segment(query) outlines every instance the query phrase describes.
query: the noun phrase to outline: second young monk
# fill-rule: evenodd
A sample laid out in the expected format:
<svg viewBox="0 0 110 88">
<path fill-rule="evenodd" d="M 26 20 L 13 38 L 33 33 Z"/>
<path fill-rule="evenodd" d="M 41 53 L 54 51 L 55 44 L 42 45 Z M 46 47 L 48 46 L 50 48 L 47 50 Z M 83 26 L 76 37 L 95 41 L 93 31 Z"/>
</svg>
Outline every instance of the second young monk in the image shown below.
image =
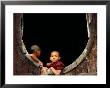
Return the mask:
<svg viewBox="0 0 110 88">
<path fill-rule="evenodd" d="M 36 45 L 33 45 L 31 46 L 32 54 L 30 54 L 30 55 L 33 60 L 34 61 L 39 65 L 42 67 L 43 67 L 43 63 L 39 60 L 39 57 L 41 53 L 41 51 L 40 47 Z"/>
</svg>

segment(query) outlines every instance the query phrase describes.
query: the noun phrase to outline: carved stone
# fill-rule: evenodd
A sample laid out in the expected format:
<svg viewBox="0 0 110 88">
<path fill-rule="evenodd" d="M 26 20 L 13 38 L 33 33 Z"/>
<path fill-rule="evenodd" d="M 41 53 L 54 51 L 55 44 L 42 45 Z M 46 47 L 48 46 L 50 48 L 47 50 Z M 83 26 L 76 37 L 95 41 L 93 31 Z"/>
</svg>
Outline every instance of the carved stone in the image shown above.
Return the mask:
<svg viewBox="0 0 110 88">
<path fill-rule="evenodd" d="M 68 66 L 63 69 L 62 74 L 67 75 L 92 75 L 97 74 L 97 63 L 96 65 L 97 61 L 97 14 L 92 14 L 88 13 L 90 14 L 86 14 L 87 24 L 88 35 L 89 39 L 87 44 L 84 50 L 80 56 L 73 62 Z M 21 28 L 23 28 L 21 24 L 21 19 L 23 14 L 14 14 L 14 73 L 15 75 L 22 74 L 22 75 L 25 74 L 40 74 L 39 69 L 33 62 L 29 60 L 30 59 L 25 56 L 28 54 L 28 53 L 23 42 L 22 38 L 23 34 L 23 29 Z M 37 72 L 39 73 L 34 73 Z"/>
<path fill-rule="evenodd" d="M 14 75 L 39 75 L 40 73 L 39 68 L 31 61 L 26 57 L 27 52 L 24 45 L 22 38 L 23 32 L 22 34 L 21 25 L 21 19 L 23 14 L 14 14 Z"/>
</svg>

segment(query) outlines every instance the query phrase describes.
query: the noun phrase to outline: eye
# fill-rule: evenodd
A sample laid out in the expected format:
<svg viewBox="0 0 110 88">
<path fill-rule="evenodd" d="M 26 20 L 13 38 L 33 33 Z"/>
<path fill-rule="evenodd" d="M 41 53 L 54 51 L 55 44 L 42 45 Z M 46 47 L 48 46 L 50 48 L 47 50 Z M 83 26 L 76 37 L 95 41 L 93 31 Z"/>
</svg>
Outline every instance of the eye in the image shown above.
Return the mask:
<svg viewBox="0 0 110 88">
<path fill-rule="evenodd" d="M 57 57 L 57 55 L 54 56 Z"/>
</svg>

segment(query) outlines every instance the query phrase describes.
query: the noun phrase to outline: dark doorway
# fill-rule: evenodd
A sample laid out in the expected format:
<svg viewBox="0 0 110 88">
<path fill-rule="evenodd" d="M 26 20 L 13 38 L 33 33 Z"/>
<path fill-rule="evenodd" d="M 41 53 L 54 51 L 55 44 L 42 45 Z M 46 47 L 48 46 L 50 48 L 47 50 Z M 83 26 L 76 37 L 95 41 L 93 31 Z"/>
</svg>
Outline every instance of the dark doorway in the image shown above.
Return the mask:
<svg viewBox="0 0 110 88">
<path fill-rule="evenodd" d="M 60 59 L 64 62 L 65 66 L 69 65 L 70 64 L 81 54 L 84 49 L 86 45 L 88 40 L 87 27 L 86 18 L 86 14 L 71 14 L 61 13 L 63 14 L 57 13 L 43 14 L 37 13 L 39 14 L 24 14 L 23 16 L 24 26 L 23 37 L 24 43 L 29 53 L 31 53 L 30 51 L 30 47 L 35 44 L 39 45 L 42 51 L 42 53 L 40 57 L 41 61 L 45 64 L 50 61 L 49 59 L 51 51 L 55 50 L 59 51 L 62 58 Z"/>
</svg>

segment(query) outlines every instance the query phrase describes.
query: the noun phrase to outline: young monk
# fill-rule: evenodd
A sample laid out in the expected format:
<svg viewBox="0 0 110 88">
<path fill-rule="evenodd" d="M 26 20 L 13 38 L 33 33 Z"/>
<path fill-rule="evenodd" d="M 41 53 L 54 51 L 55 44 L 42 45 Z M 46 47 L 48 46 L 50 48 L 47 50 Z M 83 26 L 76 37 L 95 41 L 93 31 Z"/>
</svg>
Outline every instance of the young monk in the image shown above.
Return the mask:
<svg viewBox="0 0 110 88">
<path fill-rule="evenodd" d="M 34 61 L 39 65 L 42 67 L 43 67 L 43 63 L 38 59 L 41 53 L 41 51 L 40 47 L 36 45 L 33 45 L 31 46 L 32 54 L 30 54 L 30 55 L 33 60 Z"/>
<path fill-rule="evenodd" d="M 52 51 L 51 54 L 50 58 L 51 62 L 49 63 L 47 63 L 47 67 L 43 67 L 43 75 L 60 75 L 61 71 L 64 67 L 64 65 L 60 60 L 61 57 L 60 56 L 58 51 Z"/>
</svg>

